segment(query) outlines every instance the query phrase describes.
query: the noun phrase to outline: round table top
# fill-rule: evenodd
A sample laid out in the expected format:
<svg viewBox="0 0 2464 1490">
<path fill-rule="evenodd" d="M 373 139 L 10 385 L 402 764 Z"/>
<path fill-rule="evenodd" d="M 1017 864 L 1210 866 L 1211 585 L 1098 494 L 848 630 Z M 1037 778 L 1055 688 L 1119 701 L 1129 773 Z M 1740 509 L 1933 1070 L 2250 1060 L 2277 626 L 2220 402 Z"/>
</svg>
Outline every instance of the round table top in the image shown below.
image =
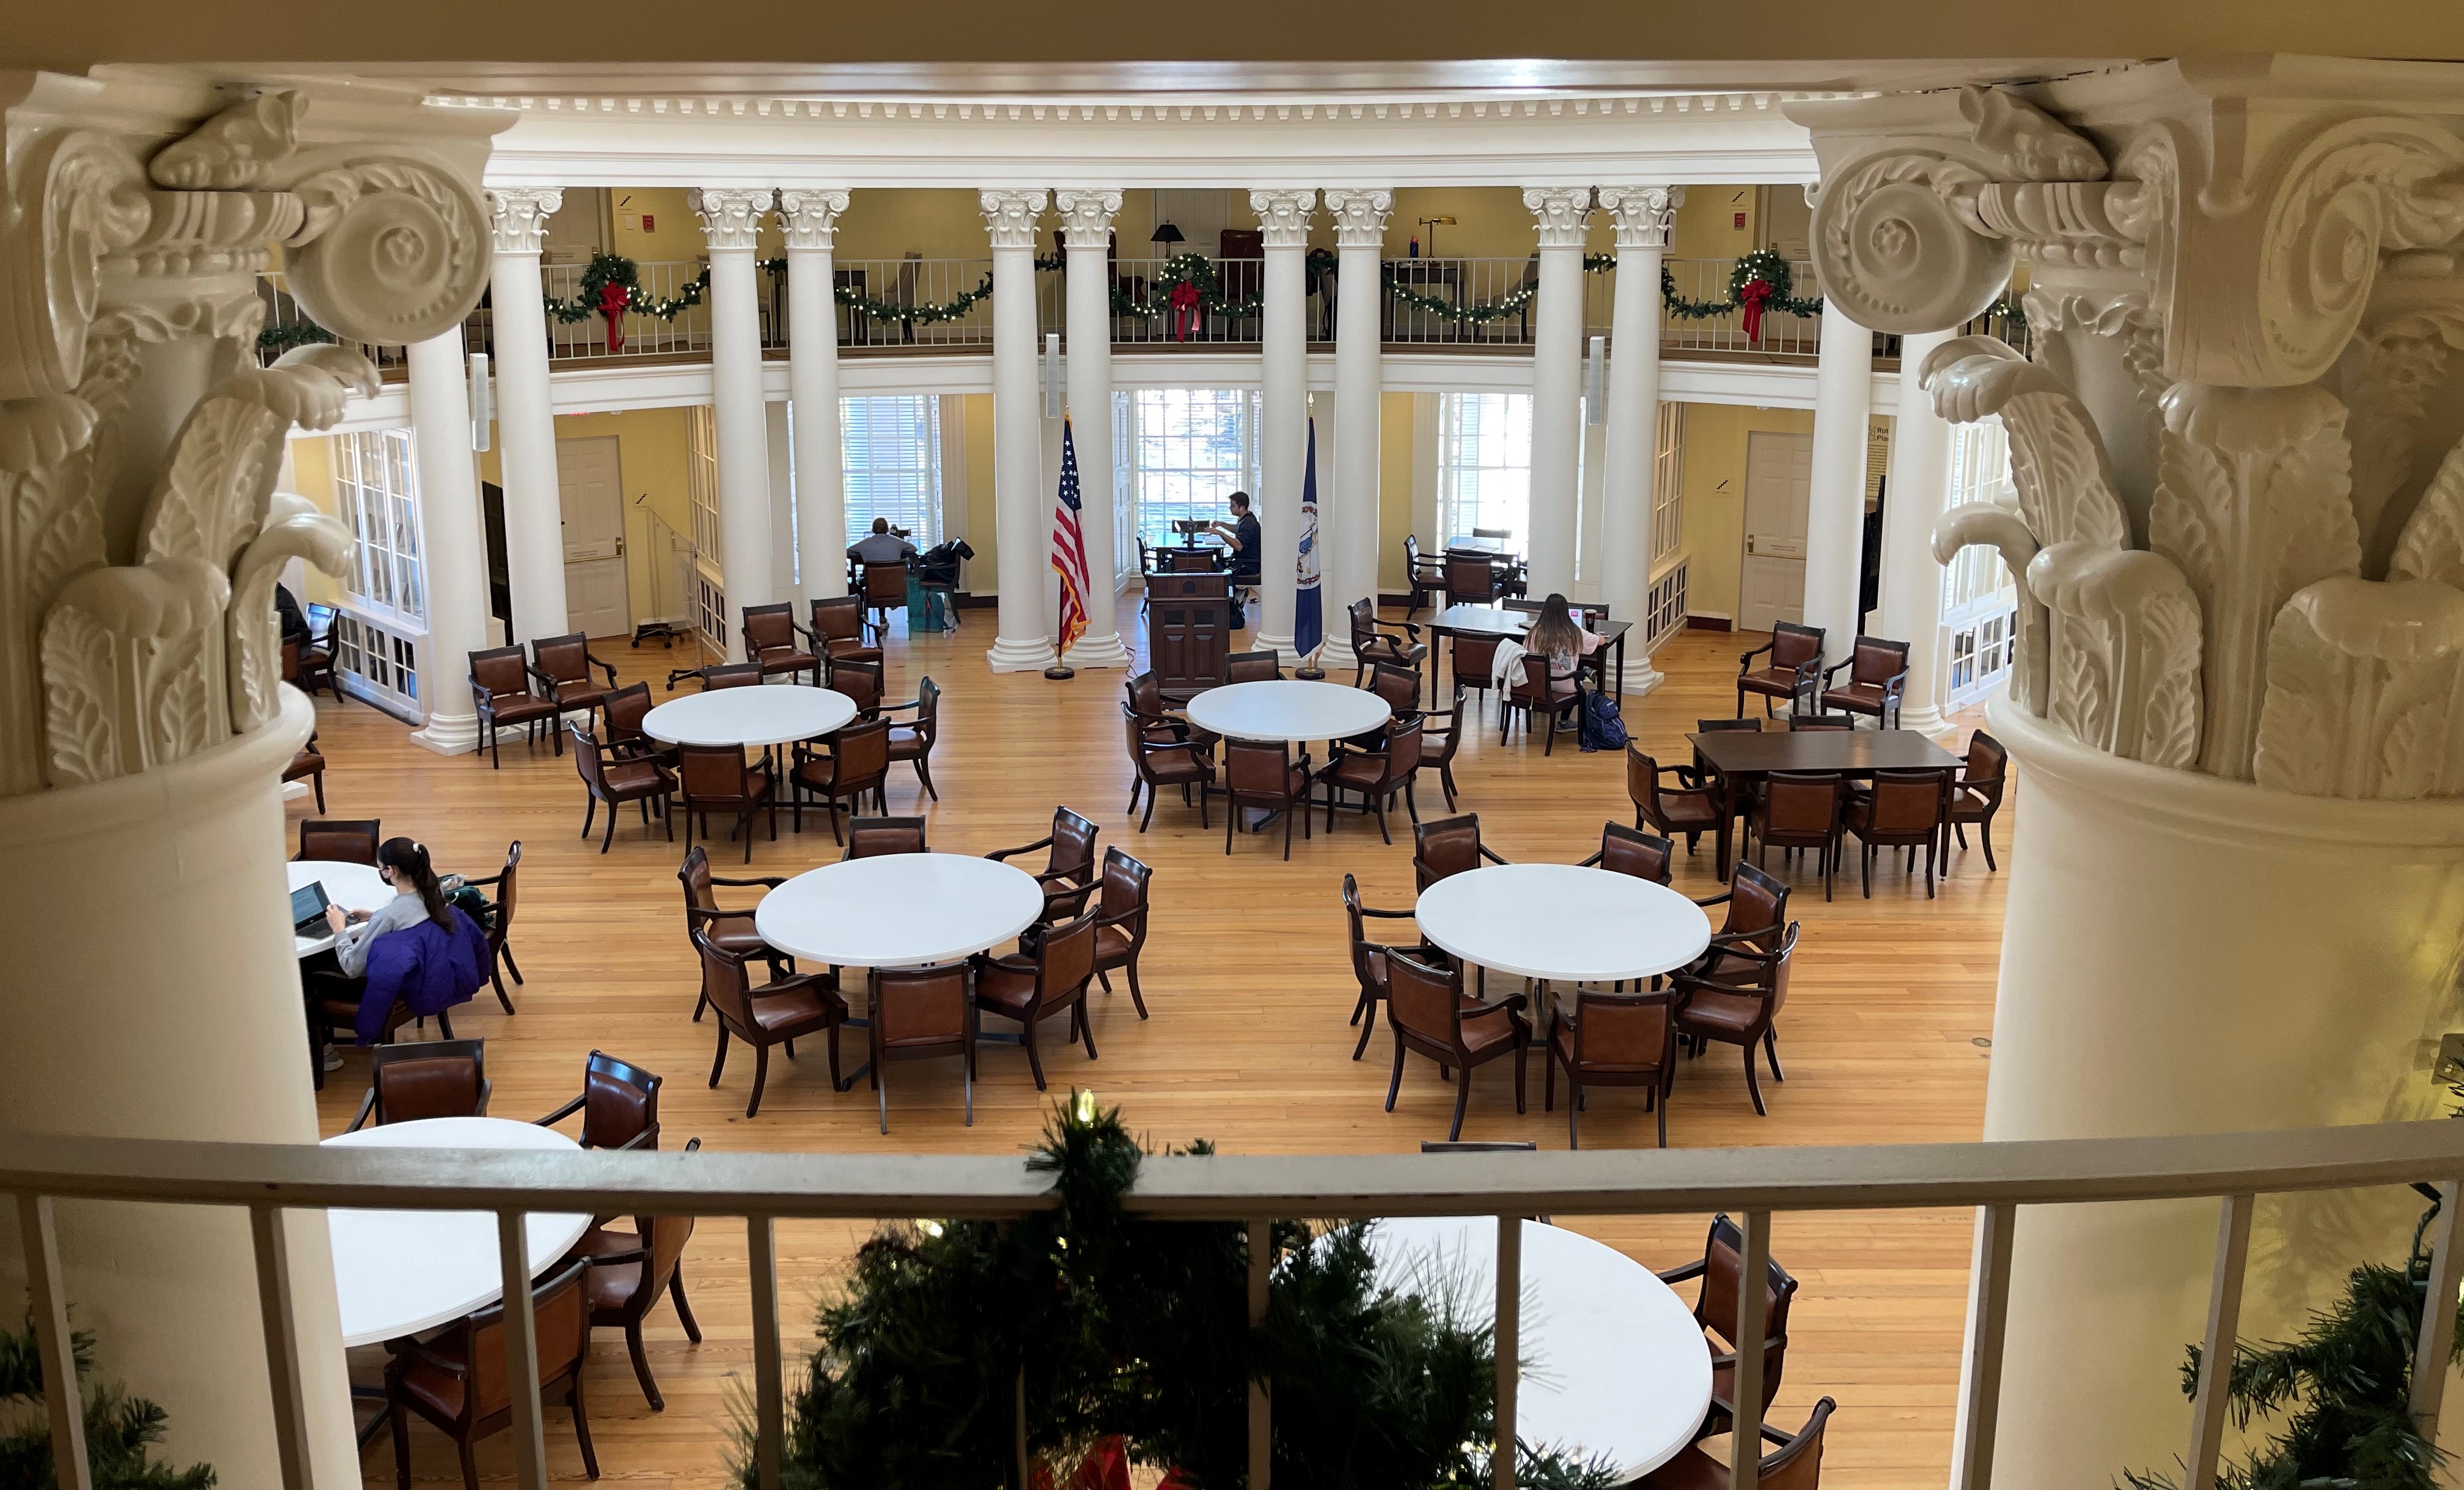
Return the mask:
<svg viewBox="0 0 2464 1490">
<path fill-rule="evenodd" d="M 1614 1481 L 1623 1484 L 1670 1459 L 1689 1442 L 1709 1403 L 1713 1382 L 1709 1345 L 1688 1304 L 1648 1269 L 1609 1246 L 1573 1232 L 1527 1219 L 1522 1222 L 1521 1355 L 1526 1367 L 1517 1392 L 1517 1436 L 1578 1458 L 1602 1457 L 1614 1467 Z M 1471 1327 L 1494 1323 L 1496 1220 L 1484 1217 L 1384 1218 L 1370 1234 L 1378 1285 L 1428 1294 L 1452 1286 Z"/>
<path fill-rule="evenodd" d="M 496 1219 L 490 1212 L 406 1212 L 336 1209 L 327 1212 L 344 1345 L 372 1345 L 454 1321 L 499 1300 L 502 1280 Z M 578 1150 L 575 1141 L 549 1127 L 479 1116 L 414 1121 L 366 1128 L 323 1140 L 324 1146 Z M 567 1253 L 591 1224 L 589 1214 L 531 1213 L 525 1217 L 528 1266 L 535 1279 Z"/>
<path fill-rule="evenodd" d="M 1622 873 L 1568 865 L 1533 863 L 1487 866 L 1441 878 L 1419 894 L 1414 915 L 1422 936 L 1451 955 L 1483 967 L 1526 977 L 1574 982 L 1606 982 L 1645 977 L 1685 966 L 1707 948 L 1711 924 L 1703 908 L 1667 887 Z"/>
<path fill-rule="evenodd" d="M 297 891 L 312 882 L 322 882 L 328 901 L 349 911 L 358 910 L 372 914 L 389 902 L 397 892 L 383 880 L 374 867 L 350 861 L 295 860 L 287 864 L 290 890 Z M 315 937 L 296 936 L 297 955 L 304 958 L 332 947 L 337 940 L 331 933 Z"/>
<path fill-rule="evenodd" d="M 781 951 L 826 965 L 864 967 L 903 967 L 956 961 L 1017 936 L 1042 915 L 1045 899 L 1035 877 L 1005 863 L 967 856 L 932 853 L 881 856 L 829 864 L 795 877 L 765 894 L 756 909 L 757 927 L 763 941 Z"/>
<path fill-rule="evenodd" d="M 855 701 L 841 693 L 806 685 L 765 685 L 721 689 L 684 697 L 655 706 L 644 717 L 643 730 L 652 738 L 666 743 L 701 746 L 767 746 L 816 738 L 841 729 L 856 717 Z"/>
<path fill-rule="evenodd" d="M 1229 684 L 1205 690 L 1190 699 L 1185 711 L 1189 720 L 1202 729 L 1236 740 L 1293 743 L 1349 738 L 1378 729 L 1393 717 L 1386 701 L 1371 691 L 1334 683 L 1290 679 L 1276 679 Z"/>
</svg>

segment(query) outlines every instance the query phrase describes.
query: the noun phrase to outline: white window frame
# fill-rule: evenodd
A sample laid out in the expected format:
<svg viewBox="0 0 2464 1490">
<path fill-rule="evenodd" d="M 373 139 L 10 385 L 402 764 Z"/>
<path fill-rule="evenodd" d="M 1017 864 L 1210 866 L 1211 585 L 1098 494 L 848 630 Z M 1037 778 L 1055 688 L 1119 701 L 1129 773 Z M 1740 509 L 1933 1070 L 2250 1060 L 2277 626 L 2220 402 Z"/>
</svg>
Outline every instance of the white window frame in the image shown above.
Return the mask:
<svg viewBox="0 0 2464 1490">
<path fill-rule="evenodd" d="M 893 528 L 906 529 L 917 549 L 929 548 L 941 543 L 942 483 L 940 397 L 933 393 L 866 395 L 842 398 L 840 421 L 847 545 L 869 535 L 875 518 L 887 518 Z"/>
<path fill-rule="evenodd" d="M 1950 708 L 1960 708 L 1989 694 L 2008 678 L 2015 638 L 2015 583 L 1997 551 L 1983 545 L 1969 545 L 1943 568 L 1941 616 L 1947 634 L 1943 662 L 1944 698 Z M 1971 502 L 2013 499 L 2008 434 L 1999 417 L 1953 425 L 1945 510 Z"/>
<path fill-rule="evenodd" d="M 1169 525 L 1177 518 L 1231 522 L 1228 497 L 1237 490 L 1256 495 L 1261 486 L 1258 452 L 1261 395 L 1256 389 L 1162 388 L 1137 389 L 1116 406 L 1116 428 L 1126 429 L 1128 457 L 1122 461 L 1135 522 L 1123 524 L 1130 551 L 1142 537 L 1151 549 L 1178 544 Z M 1189 433 L 1192 416 L 1218 422 L 1214 434 Z M 1230 440 L 1222 440 L 1220 420 L 1231 420 Z"/>
<path fill-rule="evenodd" d="M 1683 475 L 1683 405 L 1669 400 L 1657 404 L 1651 538 L 1652 567 L 1655 575 L 1682 557 L 1684 545 Z"/>
<path fill-rule="evenodd" d="M 344 434 L 333 436 L 334 484 L 339 514 L 355 540 L 352 571 L 343 584 L 354 609 L 391 628 L 425 634 L 426 582 L 413 432 L 407 428 Z"/>
<path fill-rule="evenodd" d="M 688 407 L 688 490 L 694 573 L 693 621 L 703 639 L 723 656 L 727 654 L 731 637 L 720 560 L 720 530 L 717 490 L 715 409 L 707 404 Z"/>
<path fill-rule="evenodd" d="M 1524 393 L 1449 392 L 1441 395 L 1438 450 L 1438 523 L 1441 545 L 1472 533 L 1475 527 L 1508 527 L 1518 552 L 1528 545 L 1530 514 L 1529 488 L 1532 437 L 1532 397 Z"/>
</svg>

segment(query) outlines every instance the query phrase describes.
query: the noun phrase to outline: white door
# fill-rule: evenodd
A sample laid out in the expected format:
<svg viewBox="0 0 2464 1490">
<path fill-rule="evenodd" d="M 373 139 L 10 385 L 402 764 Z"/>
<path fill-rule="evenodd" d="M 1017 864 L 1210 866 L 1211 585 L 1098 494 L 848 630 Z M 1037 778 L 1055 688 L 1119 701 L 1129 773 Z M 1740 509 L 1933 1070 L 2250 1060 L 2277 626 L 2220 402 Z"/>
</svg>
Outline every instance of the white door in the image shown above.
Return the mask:
<svg viewBox="0 0 2464 1490">
<path fill-rule="evenodd" d="M 1745 541 L 1737 627 L 1745 631 L 1769 631 L 1776 620 L 1802 622 L 1812 448 L 1812 434 L 1753 432 L 1749 436 L 1744 520 Z"/>
<path fill-rule="evenodd" d="M 616 436 L 559 440 L 558 455 L 566 575 L 567 611 L 572 628 L 593 637 L 628 634 L 630 627 L 623 534 L 623 496 Z"/>
</svg>

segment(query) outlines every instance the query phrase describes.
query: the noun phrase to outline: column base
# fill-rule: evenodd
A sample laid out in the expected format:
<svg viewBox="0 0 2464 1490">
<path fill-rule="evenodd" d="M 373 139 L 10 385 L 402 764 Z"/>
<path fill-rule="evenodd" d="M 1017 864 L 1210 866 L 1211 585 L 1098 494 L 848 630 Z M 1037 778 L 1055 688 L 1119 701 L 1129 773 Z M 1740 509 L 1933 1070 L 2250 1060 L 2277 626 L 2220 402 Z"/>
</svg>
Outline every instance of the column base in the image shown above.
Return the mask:
<svg viewBox="0 0 2464 1490">
<path fill-rule="evenodd" d="M 1957 737 L 1958 727 L 1938 708 L 1930 705 L 1921 706 L 1903 706 L 1899 717 L 1899 728 L 1919 732 L 1938 742 L 1947 742 Z"/>
<path fill-rule="evenodd" d="M 1065 661 L 1073 668 L 1129 668 L 1132 664 L 1132 656 L 1116 633 L 1108 633 L 1098 636 L 1091 634 L 1084 636 L 1067 652 Z"/>
<path fill-rule="evenodd" d="M 425 726 L 411 732 L 410 739 L 423 747 L 442 755 L 456 755 L 479 748 L 481 732 L 475 714 L 460 715 L 440 715 L 431 716 Z"/>
<path fill-rule="evenodd" d="M 1319 653 L 1319 667 L 1331 675 L 1340 672 L 1356 672 L 1359 665 L 1358 658 L 1350 646 L 1348 638 L 1341 640 L 1330 638 Z"/>
<path fill-rule="evenodd" d="M 1277 635 L 1261 631 L 1253 635 L 1253 650 L 1274 651 L 1286 669 L 1297 668 L 1302 659 L 1301 656 L 1293 647 L 1293 637 L 1288 634 Z"/>
<path fill-rule="evenodd" d="M 1047 637 L 1036 636 L 1025 638 L 1000 637 L 987 655 L 991 669 L 995 673 L 1040 671 L 1053 664 L 1056 656 Z"/>
<path fill-rule="evenodd" d="M 1623 697 L 1639 698 L 1650 694 L 1666 681 L 1666 675 L 1661 672 L 1646 658 L 1636 664 L 1630 664 L 1627 671 L 1625 687 L 1620 691 Z M 1613 661 L 1610 665 L 1613 673 L 1615 666 Z"/>
</svg>

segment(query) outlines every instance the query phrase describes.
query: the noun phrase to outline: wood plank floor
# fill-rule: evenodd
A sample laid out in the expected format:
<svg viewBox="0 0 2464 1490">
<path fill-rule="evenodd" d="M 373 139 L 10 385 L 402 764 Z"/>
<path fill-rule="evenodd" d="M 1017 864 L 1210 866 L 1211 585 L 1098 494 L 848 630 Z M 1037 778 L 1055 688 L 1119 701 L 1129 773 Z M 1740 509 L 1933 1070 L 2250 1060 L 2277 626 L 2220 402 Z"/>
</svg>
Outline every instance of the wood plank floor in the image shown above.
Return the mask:
<svg viewBox="0 0 2464 1490">
<path fill-rule="evenodd" d="M 1091 997 L 1099 1061 L 1065 1048 L 1047 1059 L 1056 1093 L 1088 1085 L 1161 1141 L 1207 1137 L 1237 1152 L 1398 1151 L 1445 1133 L 1453 1089 L 1416 1058 L 1394 1114 L 1381 1111 L 1392 1048 L 1382 1029 L 1357 1064 L 1339 878 L 1355 874 L 1371 905 L 1407 908 L 1413 897 L 1408 834 L 1384 846 L 1372 821 L 1346 817 L 1280 858 L 1280 834 L 1225 841 L 1169 797 L 1143 837 L 1122 812 L 1130 781 L 1119 734 L 1120 673 L 1086 671 L 1070 683 L 986 671 L 992 612 L 974 610 L 953 637 L 893 635 L 887 652 L 891 697 L 908 698 L 927 673 L 945 688 L 935 806 L 908 778 L 892 778 L 891 810 L 924 813 L 935 849 L 976 854 L 1041 837 L 1056 803 L 1081 810 L 1157 871 L 1145 983 L 1153 1019 L 1141 1024 L 1125 995 Z M 893 1067 L 890 1137 L 878 1134 L 870 1091 L 831 1092 L 818 1049 L 774 1064 L 760 1117 L 744 1120 L 750 1062 L 734 1060 L 717 1091 L 705 1088 L 714 1027 L 690 1023 L 697 970 L 683 934 L 675 869 L 683 848 L 627 812 L 607 856 L 579 838 L 583 796 L 569 759 L 508 739 L 502 769 L 423 751 L 401 724 L 360 703 L 319 705 L 330 816 L 369 817 L 428 842 L 443 869 L 494 874 L 510 838 L 524 840 L 522 901 L 511 940 L 527 979 L 507 1017 L 486 993 L 456 1017 L 457 1034 L 485 1037 L 496 1116 L 538 1116 L 577 1091 L 584 1054 L 602 1048 L 661 1073 L 668 1146 L 698 1134 L 710 1149 L 1009 1153 L 1033 1140 L 1045 1107 L 1015 1048 L 984 1052 L 974 1127 L 961 1126 L 955 1061 Z M 1683 1147 L 1974 1140 L 1979 1135 L 2006 877 L 1958 851 L 1938 900 L 1893 871 L 1863 900 L 1850 878 L 1830 904 L 1804 874 L 1791 908 L 1805 927 L 1780 1042 L 1787 1082 L 1766 1084 L 1771 1117 L 1753 1115 L 1735 1053 L 1720 1046 L 1678 1074 L 1670 1143 Z M 1794 1425 L 1820 1394 L 1840 1400 L 1825 1466 L 1835 1486 L 1939 1484 L 1948 1457 L 1970 1239 L 1969 1213 L 1784 1216 L 1773 1254 L 1803 1281 L 1775 1422 Z M 693 1346 L 664 1303 L 648 1326 L 667 1411 L 648 1412 L 616 1332 L 602 1333 L 588 1378 L 596 1444 L 606 1480 L 639 1487 L 720 1487 L 751 1361 L 742 1229 L 714 1221 L 698 1231 L 685 1267 L 705 1342 Z M 1571 862 L 1595 851 L 1603 819 L 1630 820 L 1619 755 L 1499 740 L 1492 722 L 1460 754 L 1461 803 L 1507 859 Z M 1694 719 L 1732 713 L 1734 656 L 1758 638 L 1687 632 L 1661 653 L 1668 682 L 1627 709 L 1629 728 L 1663 760 L 1680 759 Z M 862 1227 L 793 1224 L 780 1233 L 791 1363 Z M 1477 1077 L 1464 1136 L 1565 1144 L 1564 1113 L 1543 1114 L 1535 1060 L 1528 1115 L 1514 1113 L 1509 1074 L 1493 1066 Z M 1662 1270 L 1700 1255 L 1705 1216 L 1569 1222 Z M 1650 1145 L 1654 1128 L 1636 1093 L 1596 1096 L 1583 1124 L 1590 1145 Z M 755 843 L 752 874 L 791 874 L 840 856 L 825 828 Z M 365 1085 L 365 1057 L 351 1051 L 319 1102 L 327 1133 L 345 1125 Z M 623 675 L 660 683 L 684 653 L 600 644 Z M 440 1435 L 414 1426 L 414 1468 L 422 1483 L 456 1478 Z M 551 1473 L 580 1481 L 581 1468 L 563 1412 L 550 1411 Z M 1707 843 L 1675 881 L 1697 898 L 1716 893 Z M 479 1450 L 485 1477 L 509 1479 L 512 1459 L 501 1436 Z M 392 1481 L 392 1451 L 381 1437 L 367 1456 L 371 1485 Z M 375 1381 L 380 1353 L 361 1351 L 354 1376 Z M 728 844 L 715 855 L 721 875 L 743 872 Z M 1423 782 L 1422 812 L 1443 811 L 1435 781 Z"/>
</svg>

